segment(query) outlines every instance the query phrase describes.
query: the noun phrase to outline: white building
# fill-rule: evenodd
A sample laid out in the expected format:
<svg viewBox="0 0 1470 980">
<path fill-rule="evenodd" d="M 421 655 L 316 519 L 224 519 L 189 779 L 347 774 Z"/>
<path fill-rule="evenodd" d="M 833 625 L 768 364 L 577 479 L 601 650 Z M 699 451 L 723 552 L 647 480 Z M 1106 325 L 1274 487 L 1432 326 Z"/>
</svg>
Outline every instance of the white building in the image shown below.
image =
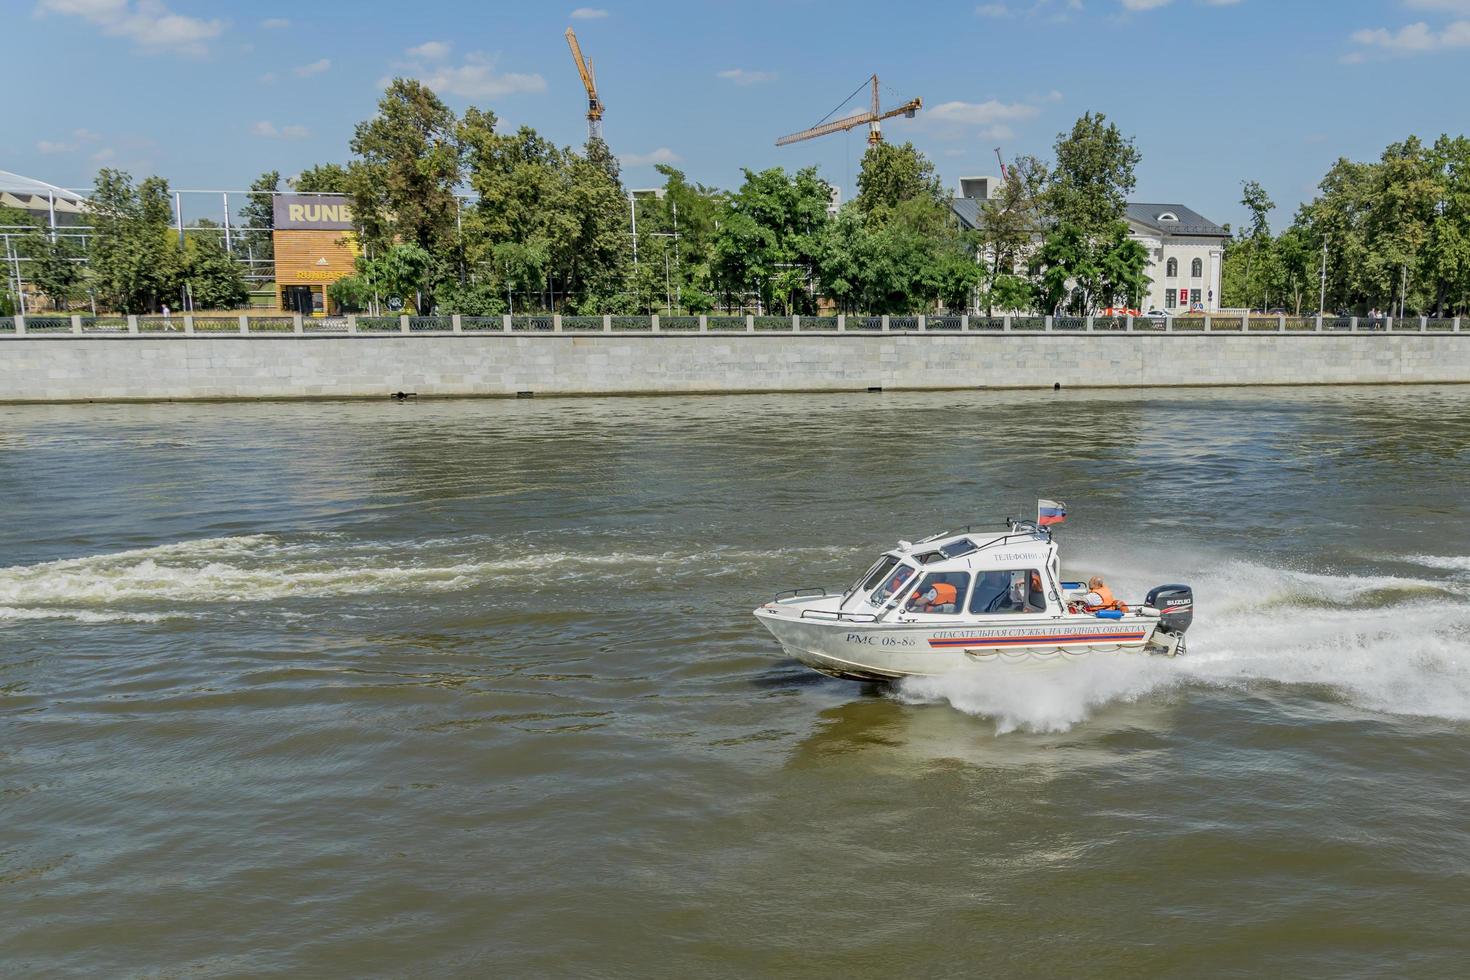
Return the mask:
<svg viewBox="0 0 1470 980">
<path fill-rule="evenodd" d="M 1229 232 L 1183 205 L 1128 203 L 1126 214 L 1131 238 L 1143 244 L 1151 256 L 1147 273 L 1151 281 L 1145 304 L 1147 308 L 1181 313 L 1196 310 L 1210 313 L 1219 312 L 1223 258 Z"/>
<path fill-rule="evenodd" d="M 1174 204 L 1128 203 L 1125 214 L 1131 238 L 1144 246 L 1150 258 L 1146 272 L 1151 282 L 1142 305 L 1145 311 L 1155 309 L 1182 314 L 1194 309 L 1212 313 L 1219 311 L 1223 257 L 1229 232 L 1186 206 Z M 952 210 L 963 226 L 972 229 L 979 227 L 983 220 L 982 203 L 999 190 L 1000 180 L 990 177 L 964 177 L 959 180 L 960 196 L 951 200 Z"/>
</svg>

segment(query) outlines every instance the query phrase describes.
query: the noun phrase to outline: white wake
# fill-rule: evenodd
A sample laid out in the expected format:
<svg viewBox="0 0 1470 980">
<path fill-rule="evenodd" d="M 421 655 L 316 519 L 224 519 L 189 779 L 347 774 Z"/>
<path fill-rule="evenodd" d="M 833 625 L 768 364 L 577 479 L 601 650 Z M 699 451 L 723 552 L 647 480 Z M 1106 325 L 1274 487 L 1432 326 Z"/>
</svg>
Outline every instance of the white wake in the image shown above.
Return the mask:
<svg viewBox="0 0 1470 980">
<path fill-rule="evenodd" d="M 194 617 L 208 604 L 270 603 L 291 600 L 381 595 L 452 593 L 480 587 L 503 589 L 506 596 L 589 583 L 608 590 L 692 592 L 718 580 L 766 580 L 772 567 L 788 562 L 805 566 L 829 564 L 847 571 L 847 549 L 815 548 L 770 551 L 720 547 L 639 551 L 625 546 L 603 550 L 594 543 L 580 550 L 525 539 L 501 540 L 475 536 L 394 543 L 354 540 L 333 533 L 287 537 L 259 534 L 202 539 L 25 565 L 0 567 L 0 620 L 68 619 L 79 623 L 144 622 Z"/>
<path fill-rule="evenodd" d="M 1193 685 L 1247 687 L 1263 683 L 1319 687 L 1346 702 L 1374 712 L 1470 720 L 1470 575 L 1407 576 L 1335 575 L 1226 560 L 1178 577 L 1195 588 L 1196 609 L 1186 656 L 1179 658 L 1103 658 L 1043 671 L 976 666 L 946 676 L 903 681 L 895 696 L 912 703 L 945 702 L 962 711 L 992 719 L 998 731 L 1058 732 L 1079 724 L 1105 705 L 1135 701 Z M 1140 596 L 1161 579 L 1114 565 L 1109 575 L 1125 595 Z M 1417 556 L 1396 559 L 1425 569 L 1470 570 L 1470 558 Z"/>
</svg>

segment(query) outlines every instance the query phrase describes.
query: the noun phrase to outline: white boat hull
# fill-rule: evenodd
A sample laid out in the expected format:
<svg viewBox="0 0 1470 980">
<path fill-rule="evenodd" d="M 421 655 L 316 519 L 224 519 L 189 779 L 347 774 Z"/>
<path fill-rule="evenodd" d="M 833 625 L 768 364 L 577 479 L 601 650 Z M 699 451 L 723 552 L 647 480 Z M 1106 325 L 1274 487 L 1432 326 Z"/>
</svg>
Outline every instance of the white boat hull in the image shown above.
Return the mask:
<svg viewBox="0 0 1470 980">
<path fill-rule="evenodd" d="M 985 664 L 1024 664 L 1041 668 L 1059 666 L 1098 656 L 1173 654 L 1177 638 L 1159 632 L 1157 619 L 1135 614 L 1119 619 L 1098 619 L 1090 616 L 1044 617 L 1005 617 L 1004 622 L 956 624 L 851 622 L 810 615 L 812 602 L 798 599 L 765 604 L 754 613 L 791 656 L 816 670 L 840 678 L 870 681 L 888 681 L 914 676 L 932 676 Z"/>
</svg>

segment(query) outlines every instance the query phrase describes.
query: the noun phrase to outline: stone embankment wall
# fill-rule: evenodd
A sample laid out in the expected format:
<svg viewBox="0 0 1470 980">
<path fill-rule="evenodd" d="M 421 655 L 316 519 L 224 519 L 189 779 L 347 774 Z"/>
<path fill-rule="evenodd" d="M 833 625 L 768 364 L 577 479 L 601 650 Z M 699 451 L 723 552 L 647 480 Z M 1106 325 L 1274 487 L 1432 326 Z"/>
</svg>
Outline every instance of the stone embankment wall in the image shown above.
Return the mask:
<svg viewBox="0 0 1470 980">
<path fill-rule="evenodd" d="M 692 334 L 537 334 L 465 335 L 17 337 L 0 342 L 0 402 L 38 402 L 215 399 L 380 397 L 400 391 L 426 396 L 560 395 L 995 388 L 1436 383 L 1470 383 L 1470 332 L 1440 334 L 1119 334 Z"/>
</svg>

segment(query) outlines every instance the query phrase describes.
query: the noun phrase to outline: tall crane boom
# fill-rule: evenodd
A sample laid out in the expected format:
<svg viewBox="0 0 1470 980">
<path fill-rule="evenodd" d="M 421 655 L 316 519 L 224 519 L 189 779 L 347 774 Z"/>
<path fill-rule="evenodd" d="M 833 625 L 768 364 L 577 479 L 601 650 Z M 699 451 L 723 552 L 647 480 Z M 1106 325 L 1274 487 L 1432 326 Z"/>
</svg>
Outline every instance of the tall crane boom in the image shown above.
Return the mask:
<svg viewBox="0 0 1470 980">
<path fill-rule="evenodd" d="M 602 138 L 601 122 L 604 111 L 604 106 L 596 90 L 595 76 L 584 58 L 574 31 L 571 27 L 567 27 L 565 35 L 588 99 L 587 115 L 589 140 Z"/>
<path fill-rule="evenodd" d="M 779 138 L 776 142 L 777 147 L 849 129 L 865 124 L 869 125 L 868 143 L 875 144 L 882 142 L 881 121 L 902 115 L 911 118 L 922 108 L 922 98 L 915 98 L 897 107 L 884 111 L 879 106 L 879 77 L 875 74 L 870 77 L 871 89 L 871 105 L 869 110 L 818 125 L 802 131 Z"/>
</svg>

